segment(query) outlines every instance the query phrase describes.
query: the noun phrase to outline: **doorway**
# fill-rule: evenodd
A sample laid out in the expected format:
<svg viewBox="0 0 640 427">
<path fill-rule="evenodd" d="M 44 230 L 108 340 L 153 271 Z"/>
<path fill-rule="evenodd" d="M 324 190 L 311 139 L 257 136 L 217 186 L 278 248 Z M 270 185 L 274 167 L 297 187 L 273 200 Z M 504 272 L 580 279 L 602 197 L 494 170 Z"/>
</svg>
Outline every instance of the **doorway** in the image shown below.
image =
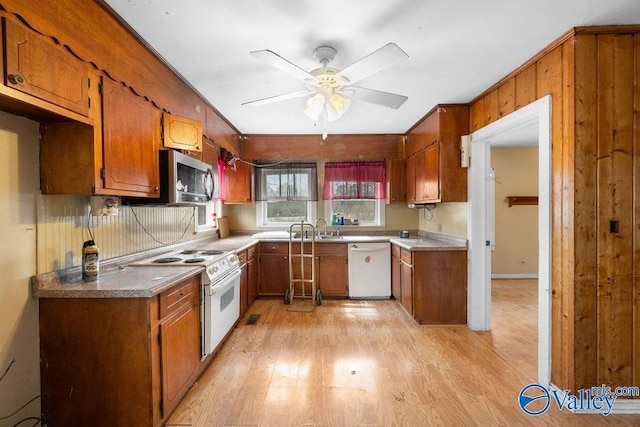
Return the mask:
<svg viewBox="0 0 640 427">
<path fill-rule="evenodd" d="M 550 308 L 551 260 L 551 238 L 550 229 L 551 213 L 550 202 L 551 180 L 551 131 L 550 127 L 551 97 L 548 95 L 510 114 L 471 134 L 471 158 L 468 176 L 468 212 L 469 260 L 468 283 L 468 326 L 474 330 L 491 330 L 491 246 L 495 240 L 493 223 L 495 207 L 493 197 L 493 187 L 490 160 L 490 148 L 504 145 L 514 145 L 514 141 L 529 132 L 533 132 L 533 137 L 538 143 L 538 245 L 539 249 L 538 268 L 538 383 L 546 385 L 550 384 L 551 361 L 551 312 Z"/>
</svg>

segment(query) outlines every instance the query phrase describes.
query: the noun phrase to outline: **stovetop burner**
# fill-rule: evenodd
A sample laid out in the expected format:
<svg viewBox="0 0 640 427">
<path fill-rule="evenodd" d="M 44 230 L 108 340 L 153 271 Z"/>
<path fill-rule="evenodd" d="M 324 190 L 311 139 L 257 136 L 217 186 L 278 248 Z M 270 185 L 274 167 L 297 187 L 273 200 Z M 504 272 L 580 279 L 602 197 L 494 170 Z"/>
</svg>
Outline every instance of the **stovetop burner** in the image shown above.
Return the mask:
<svg viewBox="0 0 640 427">
<path fill-rule="evenodd" d="M 181 261 L 181 258 L 173 257 L 168 257 L 164 258 L 159 258 L 153 261 L 155 263 L 172 263 Z"/>
<path fill-rule="evenodd" d="M 188 250 L 184 250 L 179 253 L 181 254 L 194 254 L 198 252 L 198 250 L 192 249 Z"/>
<path fill-rule="evenodd" d="M 205 261 L 205 258 L 189 258 L 182 261 L 185 263 L 200 263 Z"/>
</svg>

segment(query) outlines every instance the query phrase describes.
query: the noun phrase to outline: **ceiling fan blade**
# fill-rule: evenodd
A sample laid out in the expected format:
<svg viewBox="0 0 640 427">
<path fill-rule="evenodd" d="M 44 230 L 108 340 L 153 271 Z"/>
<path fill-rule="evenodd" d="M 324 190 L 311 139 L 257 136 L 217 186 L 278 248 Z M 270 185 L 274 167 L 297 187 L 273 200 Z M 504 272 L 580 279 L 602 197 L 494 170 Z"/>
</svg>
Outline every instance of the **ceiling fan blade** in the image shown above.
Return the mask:
<svg viewBox="0 0 640 427">
<path fill-rule="evenodd" d="M 282 57 L 276 53 L 270 50 L 259 50 L 250 52 L 251 55 L 272 66 L 300 80 L 305 81 L 309 79 L 314 79 L 314 77 L 306 71 Z"/>
<path fill-rule="evenodd" d="M 306 96 L 314 94 L 316 92 L 307 90 L 302 90 L 304 91 L 299 91 L 281 95 L 270 97 L 252 101 L 242 103 L 241 106 L 259 106 L 273 103 L 287 100 Z"/>
<path fill-rule="evenodd" d="M 366 102 L 394 109 L 400 108 L 409 97 L 392 93 L 352 86 L 344 88 L 344 93 L 349 94 L 350 92 L 350 98 Z"/>
<path fill-rule="evenodd" d="M 405 52 L 394 43 L 389 43 L 368 55 L 336 74 L 336 77 L 346 77 L 351 85 L 389 67 L 409 57 Z"/>
</svg>

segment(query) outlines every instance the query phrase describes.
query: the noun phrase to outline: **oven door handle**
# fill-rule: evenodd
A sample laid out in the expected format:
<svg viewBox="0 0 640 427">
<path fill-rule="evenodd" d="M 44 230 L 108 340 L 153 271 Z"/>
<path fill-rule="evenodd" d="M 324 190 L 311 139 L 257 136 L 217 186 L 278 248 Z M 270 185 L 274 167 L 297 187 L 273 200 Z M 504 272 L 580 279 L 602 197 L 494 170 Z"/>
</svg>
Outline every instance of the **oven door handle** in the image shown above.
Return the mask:
<svg viewBox="0 0 640 427">
<path fill-rule="evenodd" d="M 234 281 L 241 275 L 241 271 L 239 268 L 223 278 L 219 283 L 214 284 L 210 284 L 204 285 L 205 293 L 207 295 L 212 295 L 218 292 L 224 291 L 228 288 L 233 285 Z"/>
</svg>

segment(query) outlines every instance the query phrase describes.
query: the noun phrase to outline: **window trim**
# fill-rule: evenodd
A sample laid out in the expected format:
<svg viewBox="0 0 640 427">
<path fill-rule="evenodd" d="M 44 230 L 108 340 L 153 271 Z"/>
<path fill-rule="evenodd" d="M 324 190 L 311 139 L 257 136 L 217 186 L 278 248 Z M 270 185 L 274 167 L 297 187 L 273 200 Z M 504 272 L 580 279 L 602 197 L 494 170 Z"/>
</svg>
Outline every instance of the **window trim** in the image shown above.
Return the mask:
<svg viewBox="0 0 640 427">
<path fill-rule="evenodd" d="M 289 223 L 283 222 L 267 222 L 267 205 L 270 201 L 256 201 L 256 228 L 268 228 L 287 229 L 296 222 Z M 313 224 L 315 225 L 317 218 L 317 201 L 306 201 L 307 207 L 307 217 L 304 222 Z M 276 202 L 281 202 L 286 200 L 273 201 Z"/>
</svg>

